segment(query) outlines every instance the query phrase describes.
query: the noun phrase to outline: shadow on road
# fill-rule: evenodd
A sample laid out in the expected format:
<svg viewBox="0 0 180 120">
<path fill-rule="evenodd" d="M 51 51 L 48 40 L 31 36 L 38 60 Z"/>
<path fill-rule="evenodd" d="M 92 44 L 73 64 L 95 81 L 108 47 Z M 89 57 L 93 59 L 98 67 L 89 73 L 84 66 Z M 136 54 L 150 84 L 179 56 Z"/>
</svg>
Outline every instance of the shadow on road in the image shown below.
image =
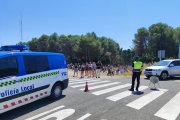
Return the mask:
<svg viewBox="0 0 180 120">
<path fill-rule="evenodd" d="M 145 93 L 141 91 L 140 91 L 133 91 L 132 94 L 135 95 L 141 95 Z"/>
<path fill-rule="evenodd" d="M 55 100 L 49 97 L 42 99 L 36 101 L 23 106 L 17 108 L 2 114 L 0 114 L 0 120 L 13 120 L 21 116 L 23 116 L 23 115 L 38 109 L 45 106 L 57 101 L 59 101 L 57 100 Z M 64 95 L 63 94 L 61 99 L 58 99 L 60 100 L 64 98 L 65 97 L 67 96 Z"/>
</svg>

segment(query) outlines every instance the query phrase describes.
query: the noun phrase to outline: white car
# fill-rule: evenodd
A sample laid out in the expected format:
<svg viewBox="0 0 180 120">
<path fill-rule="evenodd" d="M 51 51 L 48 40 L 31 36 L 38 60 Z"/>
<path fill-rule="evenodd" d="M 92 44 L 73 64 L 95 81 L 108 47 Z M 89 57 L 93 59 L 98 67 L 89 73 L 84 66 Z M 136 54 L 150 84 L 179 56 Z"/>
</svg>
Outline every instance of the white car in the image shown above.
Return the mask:
<svg viewBox="0 0 180 120">
<path fill-rule="evenodd" d="M 180 59 L 171 59 L 167 60 L 163 60 L 156 63 L 152 66 L 145 68 L 144 73 L 147 78 L 151 77 L 152 76 L 157 76 L 164 80 L 168 78 L 166 77 L 173 76 L 180 76 Z"/>
</svg>

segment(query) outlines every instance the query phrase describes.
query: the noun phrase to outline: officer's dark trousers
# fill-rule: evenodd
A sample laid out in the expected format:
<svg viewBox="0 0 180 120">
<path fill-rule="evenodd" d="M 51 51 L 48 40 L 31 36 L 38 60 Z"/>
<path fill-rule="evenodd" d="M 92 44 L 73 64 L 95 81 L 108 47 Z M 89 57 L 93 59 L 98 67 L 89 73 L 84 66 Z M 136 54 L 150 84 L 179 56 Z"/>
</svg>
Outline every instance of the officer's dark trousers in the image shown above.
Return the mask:
<svg viewBox="0 0 180 120">
<path fill-rule="evenodd" d="M 131 89 L 134 90 L 134 86 L 136 78 L 137 78 L 137 83 L 136 90 L 138 90 L 140 82 L 140 78 L 141 72 L 133 72 L 132 79 L 132 84 Z"/>
</svg>

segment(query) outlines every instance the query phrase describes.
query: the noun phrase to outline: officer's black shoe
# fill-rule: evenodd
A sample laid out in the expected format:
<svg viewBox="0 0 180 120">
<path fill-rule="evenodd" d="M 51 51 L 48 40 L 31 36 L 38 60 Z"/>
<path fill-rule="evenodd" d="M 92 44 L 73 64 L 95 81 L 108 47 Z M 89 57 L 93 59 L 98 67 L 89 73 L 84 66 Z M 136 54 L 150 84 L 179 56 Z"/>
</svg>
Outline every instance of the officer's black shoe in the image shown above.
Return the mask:
<svg viewBox="0 0 180 120">
<path fill-rule="evenodd" d="M 139 91 L 137 88 L 136 91 Z"/>
<path fill-rule="evenodd" d="M 129 91 L 133 91 L 135 90 L 131 88 L 130 90 L 129 88 Z"/>
</svg>

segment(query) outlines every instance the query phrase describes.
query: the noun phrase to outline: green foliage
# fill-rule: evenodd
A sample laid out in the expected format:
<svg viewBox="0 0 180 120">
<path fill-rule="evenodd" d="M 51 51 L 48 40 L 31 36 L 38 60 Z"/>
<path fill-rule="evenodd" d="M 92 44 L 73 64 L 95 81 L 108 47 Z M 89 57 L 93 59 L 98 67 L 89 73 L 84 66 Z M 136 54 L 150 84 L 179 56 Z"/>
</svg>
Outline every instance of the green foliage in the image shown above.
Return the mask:
<svg viewBox="0 0 180 120">
<path fill-rule="evenodd" d="M 149 27 L 150 36 L 151 38 L 148 45 L 150 50 L 153 51 L 154 55 L 157 56 L 157 51 L 160 50 L 165 50 L 166 52 L 166 57 L 175 57 L 176 55 L 176 47 L 175 40 L 173 38 L 173 28 L 167 25 L 162 23 L 157 23 L 159 24 L 154 24 Z"/>
<path fill-rule="evenodd" d="M 133 40 L 135 52 L 142 57 L 144 61 L 148 63 L 151 62 L 159 60 L 157 57 L 157 54 L 158 50 L 165 50 L 165 57 L 168 58 L 172 57 L 173 58 L 177 58 L 178 56 L 178 45 L 180 42 L 180 28 L 173 29 L 172 27 L 167 25 L 167 24 L 162 23 L 158 23 L 150 26 L 148 29 L 144 28 L 140 28 L 135 35 L 135 39 Z"/>
<path fill-rule="evenodd" d="M 174 36 L 173 36 L 176 43 L 176 44 L 180 44 L 180 27 L 179 27 L 175 29 L 174 30 Z"/>
<path fill-rule="evenodd" d="M 103 37 L 97 37 L 97 36 L 93 31 L 92 33 L 88 33 L 85 35 L 80 35 L 82 36 L 76 35 L 67 35 L 69 36 L 61 35 L 59 37 L 57 33 L 53 33 L 53 34 L 49 36 L 47 35 L 43 35 L 39 38 L 34 38 L 26 43 L 22 43 L 24 44 L 28 44 L 30 48 L 31 51 L 44 51 L 55 52 L 64 53 L 68 62 L 69 63 L 73 62 L 71 63 L 79 62 L 79 63 L 83 62 L 96 61 L 100 60 L 105 64 L 116 64 L 120 63 L 120 54 L 121 50 L 118 44 L 113 40 L 109 38 Z"/>
<path fill-rule="evenodd" d="M 135 55 L 134 50 L 133 50 L 127 49 L 129 50 L 123 50 L 121 55 L 122 57 L 122 64 L 127 65 L 128 65 L 132 64 L 134 56 Z"/>
<path fill-rule="evenodd" d="M 145 28 L 141 28 L 139 29 L 138 29 L 136 34 L 135 35 L 135 39 L 133 41 L 134 45 L 134 49 L 135 49 L 137 55 L 141 56 L 145 53 L 146 53 L 147 48 L 147 44 L 149 40 L 149 33 L 147 29 Z"/>
</svg>

